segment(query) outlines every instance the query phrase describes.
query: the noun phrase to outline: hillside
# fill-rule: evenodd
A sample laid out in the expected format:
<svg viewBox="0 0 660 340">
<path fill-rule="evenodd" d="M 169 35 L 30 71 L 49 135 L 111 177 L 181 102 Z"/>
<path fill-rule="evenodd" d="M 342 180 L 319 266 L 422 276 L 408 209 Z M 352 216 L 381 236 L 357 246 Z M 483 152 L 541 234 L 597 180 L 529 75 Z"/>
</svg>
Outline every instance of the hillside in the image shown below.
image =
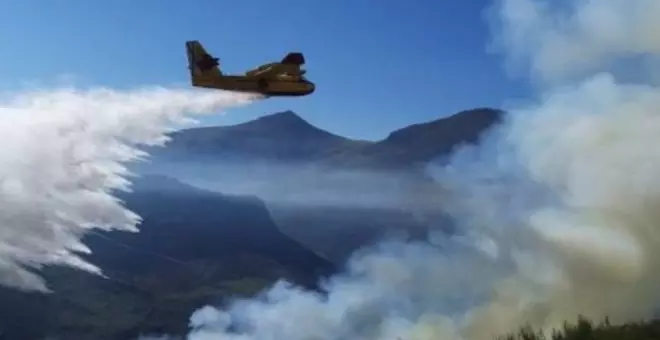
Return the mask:
<svg viewBox="0 0 660 340">
<path fill-rule="evenodd" d="M 209 302 L 238 295 L 251 295 L 281 278 L 287 278 L 306 287 L 314 288 L 319 277 L 334 273 L 334 267 L 278 231 L 261 202 L 253 197 L 233 197 L 197 189 L 164 177 L 147 177 L 137 181 L 134 193 L 122 195 L 128 206 L 144 218 L 140 233 L 113 232 L 91 234 L 85 241 L 94 252 L 87 258 L 102 268 L 109 279 L 66 268 L 53 267 L 42 270 L 55 293 L 48 295 L 21 292 L 0 287 L 0 339 L 36 339 L 46 336 L 60 336 L 64 339 L 133 339 L 143 332 L 185 334 L 190 312 Z"/>
<path fill-rule="evenodd" d="M 563 328 L 554 330 L 554 334 L 550 337 L 546 336 L 541 332 L 528 327 L 523 327 L 517 332 L 502 336 L 497 337 L 497 340 L 652 340 L 660 338 L 660 320 L 650 320 L 639 322 L 634 322 L 617 325 L 610 323 L 607 319 L 600 323 L 596 324 L 585 318 L 579 318 L 576 323 L 566 322 Z"/>
</svg>

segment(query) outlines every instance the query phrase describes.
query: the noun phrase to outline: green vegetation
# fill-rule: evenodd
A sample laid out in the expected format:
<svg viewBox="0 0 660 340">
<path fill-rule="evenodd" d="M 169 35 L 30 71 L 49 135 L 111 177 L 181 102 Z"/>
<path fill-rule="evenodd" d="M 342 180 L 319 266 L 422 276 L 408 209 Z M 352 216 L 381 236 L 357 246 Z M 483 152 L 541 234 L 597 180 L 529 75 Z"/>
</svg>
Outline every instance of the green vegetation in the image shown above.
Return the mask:
<svg viewBox="0 0 660 340">
<path fill-rule="evenodd" d="M 628 323 L 621 325 L 612 325 L 607 319 L 597 325 L 584 317 L 580 317 L 577 322 L 573 324 L 566 322 L 562 330 L 555 330 L 549 337 L 543 335 L 541 331 L 535 330 L 528 326 L 522 328 L 516 333 L 496 338 L 499 340 L 651 340 L 660 339 L 660 320 L 652 320 L 641 322 Z"/>
</svg>

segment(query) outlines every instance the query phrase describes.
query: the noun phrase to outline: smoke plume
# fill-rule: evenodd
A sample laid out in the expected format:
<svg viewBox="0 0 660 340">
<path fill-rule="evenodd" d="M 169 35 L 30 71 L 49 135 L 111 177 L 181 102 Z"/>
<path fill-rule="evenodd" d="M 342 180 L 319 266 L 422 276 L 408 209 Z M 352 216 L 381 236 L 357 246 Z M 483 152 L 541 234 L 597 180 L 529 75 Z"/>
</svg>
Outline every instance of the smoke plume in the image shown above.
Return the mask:
<svg viewBox="0 0 660 340">
<path fill-rule="evenodd" d="M 493 8 L 493 27 L 495 34 L 495 46 L 509 57 L 510 67 L 524 66 L 530 70 L 533 78 L 546 85 L 571 80 L 575 81 L 583 79 L 591 73 L 602 71 L 614 73 L 626 78 L 652 80 L 658 83 L 658 67 L 660 67 L 660 37 L 657 33 L 660 29 L 660 22 L 655 19 L 660 10 L 660 2 L 653 0 L 580 0 L 570 1 L 532 0 L 496 0 L 498 5 Z M 649 78 L 650 71 L 653 77 Z"/>
<path fill-rule="evenodd" d="M 346 273 L 326 282 L 327 294 L 318 294 L 281 282 L 255 299 L 238 301 L 223 309 L 207 306 L 192 314 L 190 340 L 219 339 L 406 339 L 488 339 L 526 324 L 548 330 L 580 315 L 598 319 L 608 316 L 615 323 L 650 317 L 660 301 L 660 212 L 660 148 L 660 91 L 651 77 L 637 83 L 623 82 L 627 68 L 612 70 L 618 60 L 660 57 L 660 38 L 657 34 L 660 3 L 656 0 L 539 1 L 533 0 L 504 0 L 495 4 L 497 41 L 514 63 L 524 62 L 546 87 L 533 105 L 510 108 L 507 120 L 485 137 L 480 146 L 460 149 L 448 166 L 430 169 L 452 196 L 437 198 L 465 232 L 455 239 L 433 238 L 429 244 L 385 244 L 372 251 L 355 254 Z M 658 74 L 655 62 L 645 62 L 645 75 Z"/>
<path fill-rule="evenodd" d="M 114 190 L 129 190 L 128 173 L 123 164 L 147 156 L 137 148 L 141 145 L 157 145 L 166 141 L 164 134 L 172 125 L 189 122 L 183 114 L 209 112 L 249 102 L 252 98 L 235 94 L 160 88 L 119 91 L 104 89 L 81 90 L 69 88 L 4 94 L 0 102 L 0 129 L 4 144 L 0 151 L 0 258 L 0 284 L 22 289 L 48 291 L 46 282 L 32 270 L 45 265 L 65 265 L 100 274 L 100 269 L 82 260 L 77 253 L 90 251 L 80 240 L 85 233 L 93 229 L 113 229 L 135 232 L 140 218 L 128 210 L 110 193 Z"/>
</svg>

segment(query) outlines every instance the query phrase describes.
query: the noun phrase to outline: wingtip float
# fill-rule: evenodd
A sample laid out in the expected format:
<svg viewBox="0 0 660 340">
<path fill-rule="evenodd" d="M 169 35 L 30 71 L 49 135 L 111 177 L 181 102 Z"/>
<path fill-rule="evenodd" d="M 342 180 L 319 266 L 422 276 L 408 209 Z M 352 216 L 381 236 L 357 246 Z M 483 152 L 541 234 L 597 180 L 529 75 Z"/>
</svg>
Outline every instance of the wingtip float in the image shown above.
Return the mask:
<svg viewBox="0 0 660 340">
<path fill-rule="evenodd" d="M 289 52 L 281 61 L 264 64 L 248 71 L 243 75 L 227 75 L 220 70 L 219 59 L 208 53 L 199 41 L 192 40 L 186 42 L 186 48 L 192 86 L 198 87 L 240 92 L 246 92 L 260 94 L 266 97 L 299 96 L 309 95 L 315 91 L 315 84 L 304 77 L 305 71 L 300 67 L 305 64 L 304 54 L 297 52 Z"/>
</svg>

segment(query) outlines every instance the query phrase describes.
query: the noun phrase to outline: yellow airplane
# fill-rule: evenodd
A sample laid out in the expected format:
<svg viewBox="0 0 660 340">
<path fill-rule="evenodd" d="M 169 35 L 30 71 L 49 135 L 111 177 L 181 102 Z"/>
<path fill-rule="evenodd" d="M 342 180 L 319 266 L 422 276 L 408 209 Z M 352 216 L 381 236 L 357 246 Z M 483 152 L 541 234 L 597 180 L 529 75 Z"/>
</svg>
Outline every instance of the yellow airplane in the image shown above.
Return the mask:
<svg viewBox="0 0 660 340">
<path fill-rule="evenodd" d="M 315 85 L 302 76 L 307 72 L 300 67 L 306 63 L 303 54 L 298 52 L 290 52 L 279 62 L 268 63 L 248 71 L 243 75 L 224 75 L 220 69 L 218 59 L 207 53 L 199 40 L 186 41 L 186 47 L 192 85 L 196 87 L 211 88 L 231 91 L 259 93 L 267 97 L 276 96 L 303 96 L 315 92 Z"/>
</svg>

